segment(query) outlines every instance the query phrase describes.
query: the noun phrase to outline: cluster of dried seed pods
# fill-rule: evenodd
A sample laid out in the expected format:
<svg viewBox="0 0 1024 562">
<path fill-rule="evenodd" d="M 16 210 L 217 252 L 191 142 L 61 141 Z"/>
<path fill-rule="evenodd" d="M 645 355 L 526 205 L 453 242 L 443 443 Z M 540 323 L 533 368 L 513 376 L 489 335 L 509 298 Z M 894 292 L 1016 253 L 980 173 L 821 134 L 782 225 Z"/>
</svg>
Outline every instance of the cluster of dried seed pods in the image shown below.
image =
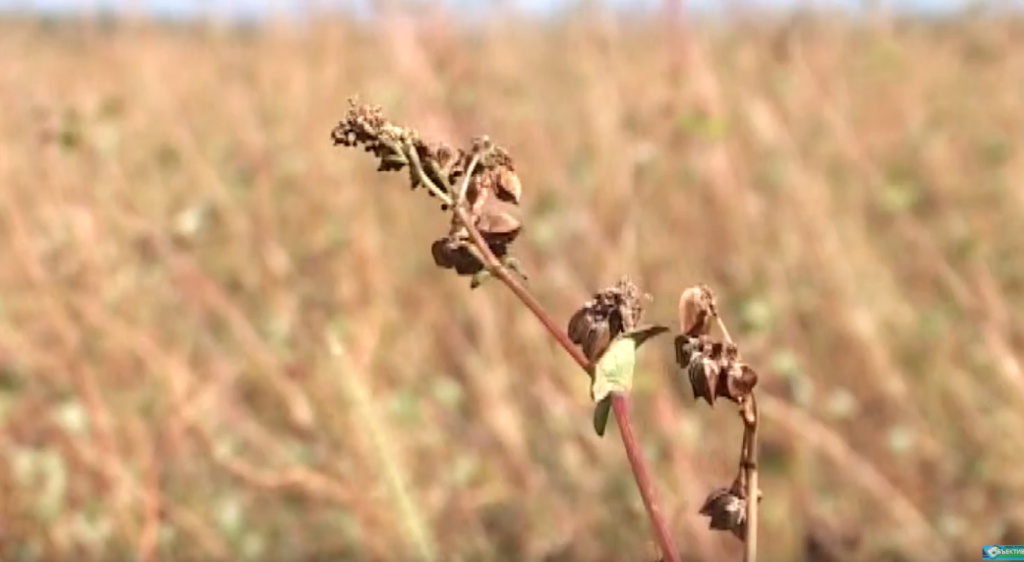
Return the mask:
<svg viewBox="0 0 1024 562">
<path fill-rule="evenodd" d="M 415 143 L 419 141 L 418 136 L 414 130 L 395 126 L 388 122 L 380 107 L 358 103 L 353 99 L 349 100 L 350 108 L 345 118 L 331 132 L 333 144 L 348 147 L 362 146 L 365 151 L 374 155 L 379 159 L 378 171 L 386 172 L 400 171 L 408 162 L 403 153 L 402 146 L 408 143 Z"/>
<path fill-rule="evenodd" d="M 472 151 L 460 155 L 451 169 L 444 169 L 449 175 L 448 185 L 456 184 L 453 205 L 464 205 L 470 221 L 483 238 L 491 252 L 501 261 L 506 261 L 510 245 L 515 241 L 522 231 L 522 224 L 518 216 L 518 207 L 522 193 L 521 183 L 513 168 L 513 163 L 505 151 L 493 145 L 485 136 L 474 140 Z M 432 243 L 432 253 L 436 265 L 445 269 L 454 269 L 460 275 L 473 275 L 484 269 L 483 259 L 477 253 L 472 243 L 466 226 L 457 214 L 453 214 L 451 228 L 448 234 Z"/>
<path fill-rule="evenodd" d="M 712 408 L 717 398 L 723 397 L 741 406 L 741 417 L 744 422 L 744 433 L 738 473 L 730 487 L 713 489 L 698 512 L 710 518 L 709 528 L 731 533 L 743 541 L 747 541 L 747 521 L 749 489 L 756 488 L 756 404 L 752 393 L 758 381 L 758 375 L 752 368 L 742 362 L 738 348 L 723 331 L 726 341 L 713 340 L 709 335 L 715 321 L 719 320 L 716 300 L 709 287 L 702 285 L 687 289 L 680 297 L 679 308 L 680 335 L 675 338 L 676 362 L 689 379 L 695 400 L 704 399 Z M 757 502 L 762 495 L 757 491 Z"/>
<path fill-rule="evenodd" d="M 687 373 L 695 399 L 703 399 L 712 407 L 716 398 L 723 397 L 738 404 L 753 390 L 758 378 L 754 370 L 740 361 L 738 349 L 735 344 L 711 340 L 706 336 L 693 337 L 682 335 L 675 339 L 676 362 Z"/>
<path fill-rule="evenodd" d="M 758 380 L 757 372 L 741 361 L 738 347 L 733 343 L 713 340 L 709 336 L 714 321 L 718 318 L 717 305 L 713 294 L 707 286 L 702 285 L 685 290 L 680 299 L 679 310 L 681 334 L 675 338 L 675 355 L 677 364 L 686 373 L 691 385 L 695 399 L 703 399 L 713 406 L 716 399 L 722 397 L 738 404 L 751 393 Z"/>
<path fill-rule="evenodd" d="M 430 196 L 441 200 L 441 210 L 452 213 L 449 232 L 430 245 L 435 265 L 472 278 L 473 287 L 495 273 L 550 327 L 550 323 L 509 279 L 506 270 L 524 275 L 508 251 L 524 228 L 518 214 L 523 189 L 509 154 L 485 137 L 475 138 L 468 149 L 454 149 L 443 143 L 427 144 L 414 129 L 399 127 L 386 120 L 381 108 L 351 100 L 347 115 L 330 134 L 335 145 L 361 147 L 379 160 L 378 172 L 408 171 L 410 189 L 424 188 Z M 689 377 L 695 399 L 705 399 L 711 407 L 720 396 L 740 405 L 745 428 L 739 472 L 730 487 L 713 490 L 700 509 L 700 514 L 709 517 L 711 529 L 729 532 L 747 542 L 748 554 L 756 551 L 756 511 L 761 495 L 757 488 L 757 411 L 753 391 L 758 379 L 757 373 L 741 361 L 738 348 L 732 343 L 719 319 L 714 296 L 709 287 L 701 285 L 684 290 L 679 303 L 680 334 L 675 340 L 676 361 Z M 661 325 L 640 326 L 647 296 L 625 277 L 615 285 L 598 292 L 571 316 L 568 326 L 569 340 L 584 352 L 592 380 L 591 396 L 595 403 L 595 430 L 602 436 L 613 404 L 630 392 L 637 349 L 646 340 L 669 330 Z M 628 411 L 617 407 L 627 452 L 664 553 L 673 551 L 671 537 L 653 505 L 653 497 L 634 438 L 630 437 Z M 715 341 L 709 335 L 715 320 L 721 326 L 725 341 Z"/>
<path fill-rule="evenodd" d="M 429 194 L 442 199 L 442 210 L 449 211 L 458 206 L 465 213 L 453 212 L 451 228 L 447 234 L 432 244 L 431 253 L 436 265 L 444 269 L 454 269 L 458 275 L 476 275 L 485 270 L 485 262 L 472 242 L 467 226 L 472 226 L 481 234 L 489 249 L 501 262 L 522 275 L 517 263 L 509 257 L 509 247 L 521 233 L 522 224 L 518 216 L 518 208 L 522 195 L 522 186 L 509 153 L 485 137 L 474 139 L 469 149 L 454 149 L 443 143 L 427 144 L 414 129 L 399 127 L 387 121 L 380 107 L 360 103 L 351 98 L 349 112 L 331 133 L 334 144 L 349 147 L 361 146 L 379 159 L 378 171 L 399 171 L 408 168 L 411 189 L 426 187 Z"/>
<path fill-rule="evenodd" d="M 567 329 L 568 335 L 573 344 L 580 346 L 585 356 L 592 362 L 597 361 L 613 340 L 622 333 L 629 332 L 638 327 L 643 314 L 644 302 L 650 298 L 627 278 L 623 277 L 616 285 L 599 291 L 571 316 Z"/>
</svg>

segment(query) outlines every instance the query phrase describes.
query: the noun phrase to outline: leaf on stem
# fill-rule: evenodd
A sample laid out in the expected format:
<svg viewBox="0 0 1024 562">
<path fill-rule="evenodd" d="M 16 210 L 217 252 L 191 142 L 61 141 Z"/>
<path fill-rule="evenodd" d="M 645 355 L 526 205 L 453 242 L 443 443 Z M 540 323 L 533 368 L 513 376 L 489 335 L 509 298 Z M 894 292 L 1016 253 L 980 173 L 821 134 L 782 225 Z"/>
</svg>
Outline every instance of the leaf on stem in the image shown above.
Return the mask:
<svg viewBox="0 0 1024 562">
<path fill-rule="evenodd" d="M 470 289 L 474 290 L 480 287 L 484 283 L 492 277 L 490 271 L 486 269 L 483 269 L 472 275 L 470 283 Z"/>
<path fill-rule="evenodd" d="M 607 423 L 611 394 L 616 393 L 627 396 L 631 392 L 637 353 L 640 346 L 649 339 L 667 331 L 667 327 L 654 325 L 626 332 L 615 338 L 596 362 L 590 395 L 596 404 L 594 415 L 594 427 L 598 435 L 603 437 Z"/>
</svg>

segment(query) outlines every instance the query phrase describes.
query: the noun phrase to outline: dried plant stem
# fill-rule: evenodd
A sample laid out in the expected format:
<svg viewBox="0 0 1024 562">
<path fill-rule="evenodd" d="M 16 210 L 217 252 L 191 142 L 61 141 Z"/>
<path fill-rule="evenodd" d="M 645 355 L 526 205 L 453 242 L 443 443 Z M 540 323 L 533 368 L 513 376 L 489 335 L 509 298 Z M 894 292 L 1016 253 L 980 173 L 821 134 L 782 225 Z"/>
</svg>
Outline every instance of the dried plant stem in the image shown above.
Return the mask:
<svg viewBox="0 0 1024 562">
<path fill-rule="evenodd" d="M 743 402 L 740 413 L 744 424 L 744 434 L 741 455 L 741 466 L 746 498 L 746 512 L 744 534 L 744 562 L 756 562 L 757 556 L 758 526 L 759 483 L 757 462 L 758 458 L 758 413 L 755 395 L 751 393 Z M 727 342 L 734 343 L 722 318 L 718 315 L 716 319 L 719 328 Z"/>
<path fill-rule="evenodd" d="M 746 521 L 744 543 L 744 562 L 757 562 L 759 482 L 757 461 L 758 457 L 758 413 L 755 395 L 752 392 L 743 404 L 743 415 L 745 438 L 745 446 L 743 462 L 745 489 L 747 499 L 746 506 Z"/>
<path fill-rule="evenodd" d="M 612 408 L 628 460 L 641 495 L 642 500 L 655 533 L 664 562 L 679 562 L 678 553 L 668 525 L 657 503 L 656 493 L 639 446 L 632 429 L 627 397 L 618 393 L 612 393 Z M 542 306 L 490 250 L 484 238 L 472 223 L 468 214 L 461 205 L 455 208 L 456 216 L 466 228 L 472 242 L 481 255 L 485 266 L 492 275 L 498 279 L 530 310 L 562 348 L 588 373 L 593 374 L 593 366 L 578 348 L 573 345 L 566 333 L 562 331 Z"/>
</svg>

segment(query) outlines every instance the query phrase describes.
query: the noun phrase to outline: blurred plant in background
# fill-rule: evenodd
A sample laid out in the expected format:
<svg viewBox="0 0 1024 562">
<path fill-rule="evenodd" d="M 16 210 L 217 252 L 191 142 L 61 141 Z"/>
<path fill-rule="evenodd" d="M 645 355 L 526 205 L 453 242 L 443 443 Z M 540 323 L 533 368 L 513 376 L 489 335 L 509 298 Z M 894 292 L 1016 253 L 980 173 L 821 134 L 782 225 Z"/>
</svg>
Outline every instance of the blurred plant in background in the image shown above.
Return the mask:
<svg viewBox="0 0 1024 562">
<path fill-rule="evenodd" d="M 531 195 L 520 206 L 530 225 L 516 236 L 515 253 L 538 299 L 568 320 L 582 299 L 626 271 L 650 295 L 672 295 L 699 279 L 714 287 L 744 359 L 759 370 L 761 560 L 953 560 L 975 555 L 979 543 L 1022 543 L 1020 407 L 1024 397 L 1024 265 L 1016 232 L 1024 232 L 1024 158 L 1017 141 L 1024 119 L 1017 85 L 1024 80 L 1020 19 L 979 15 L 937 21 L 889 20 L 875 27 L 825 15 L 715 23 L 607 16 L 583 7 L 563 20 L 542 25 L 512 14 L 469 29 L 436 11 L 388 18 L 371 26 L 338 20 L 262 30 L 127 23 L 100 25 L 7 20 L 0 23 L 0 243 L 0 558 L 14 560 L 66 559 L 371 560 L 394 558 L 413 528 L 420 540 L 406 556 L 456 560 L 653 560 L 657 556 L 624 454 L 579 421 L 591 411 L 586 381 L 507 291 L 468 292 L 419 248 L 450 226 L 443 214 L 427 212 L 359 158 L 341 158 L 324 140 L 324 124 L 336 121 L 349 92 L 359 92 L 428 137 L 455 142 L 485 131 L 515 155 L 516 174 Z M 735 464 L 742 428 L 721 425 L 732 412 L 697 410 L 669 345 L 641 353 L 631 397 L 634 424 L 686 560 L 739 559 L 740 541 L 708 530 L 700 504 Z M 676 305 L 662 296 L 644 312 L 650 322 L 670 324 Z M 324 332 L 336 333 L 344 354 L 330 354 Z"/>
</svg>

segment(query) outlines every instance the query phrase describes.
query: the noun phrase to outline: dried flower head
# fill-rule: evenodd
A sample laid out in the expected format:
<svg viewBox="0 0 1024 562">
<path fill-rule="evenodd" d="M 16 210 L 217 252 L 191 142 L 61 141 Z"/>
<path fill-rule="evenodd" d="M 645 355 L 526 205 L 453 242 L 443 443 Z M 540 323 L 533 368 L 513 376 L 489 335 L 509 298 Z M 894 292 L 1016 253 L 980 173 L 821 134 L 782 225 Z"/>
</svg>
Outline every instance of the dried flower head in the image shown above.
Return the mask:
<svg viewBox="0 0 1024 562">
<path fill-rule="evenodd" d="M 592 361 L 596 361 L 614 338 L 623 333 L 635 330 L 639 327 L 643 314 L 644 304 L 650 297 L 643 292 L 625 276 L 617 284 L 596 293 L 571 318 L 567 330 L 571 341 L 582 348 L 585 356 Z"/>
<path fill-rule="evenodd" d="M 435 264 L 444 269 L 455 269 L 459 275 L 472 275 L 484 269 L 484 261 L 472 243 L 467 228 L 456 224 L 449 234 L 433 243 L 431 249 Z M 508 211 L 502 210 L 495 206 L 490 206 L 474 218 L 475 226 L 496 258 L 503 260 L 507 257 L 510 245 L 514 242 L 521 232 L 522 227 L 520 221 Z"/>
<path fill-rule="evenodd" d="M 676 362 L 688 376 L 695 399 L 705 399 L 711 406 L 719 396 L 737 403 L 750 394 L 757 383 L 758 377 L 755 371 L 740 360 L 738 349 L 734 344 L 714 341 L 705 336 L 695 336 L 679 335 L 675 340 Z"/>
<path fill-rule="evenodd" d="M 366 152 L 374 154 L 380 161 L 378 171 L 399 171 L 408 163 L 402 152 L 402 144 L 419 141 L 418 136 L 414 130 L 398 127 L 388 122 L 379 106 L 360 104 L 353 98 L 346 116 L 331 133 L 333 144 L 349 147 L 362 146 Z"/>
<path fill-rule="evenodd" d="M 521 233 L 522 223 L 516 212 L 522 197 L 522 186 L 509 153 L 484 136 L 473 139 L 468 149 L 455 149 L 443 143 L 427 144 L 414 129 L 396 126 L 386 119 L 381 108 L 349 99 L 350 107 L 345 117 L 332 132 L 333 144 L 349 147 L 360 146 L 379 159 L 378 170 L 384 172 L 408 169 L 410 186 L 414 189 L 425 186 L 429 194 L 442 200 L 442 210 L 452 211 L 452 226 L 448 234 L 432 243 L 431 252 L 435 262 L 441 268 L 454 270 L 460 275 L 474 275 L 485 269 L 487 249 L 501 264 L 509 266 L 525 278 L 517 263 L 508 256 L 509 248 Z M 475 247 L 470 229 L 476 229 L 486 244 L 486 249 Z"/>
</svg>

